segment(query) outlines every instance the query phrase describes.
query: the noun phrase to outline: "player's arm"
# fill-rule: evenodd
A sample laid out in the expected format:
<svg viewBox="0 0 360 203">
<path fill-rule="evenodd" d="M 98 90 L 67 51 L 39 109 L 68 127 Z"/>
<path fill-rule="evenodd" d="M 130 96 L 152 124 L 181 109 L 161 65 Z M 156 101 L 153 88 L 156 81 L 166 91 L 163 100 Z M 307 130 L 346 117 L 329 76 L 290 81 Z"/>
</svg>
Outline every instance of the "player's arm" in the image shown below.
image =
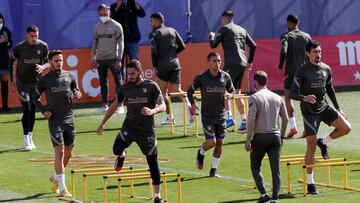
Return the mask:
<svg viewBox="0 0 360 203">
<path fill-rule="evenodd" d="M 98 39 L 96 29 L 97 26 L 95 26 L 93 33 L 94 36 L 93 41 L 91 52 L 91 69 L 96 69 L 96 58 L 95 58 L 98 46 Z"/>
<path fill-rule="evenodd" d="M 257 112 L 257 108 L 254 97 L 252 96 L 250 96 L 249 101 L 249 107 L 247 129 L 247 135 L 245 147 L 245 150 L 250 151 L 252 147 L 251 144 L 251 140 L 253 139 L 254 133 L 256 116 Z"/>
<path fill-rule="evenodd" d="M 246 43 L 250 50 L 249 49 L 249 53 L 248 64 L 252 64 L 254 59 L 256 47 L 256 43 L 255 42 L 249 34 L 248 32 L 246 35 Z"/>
<path fill-rule="evenodd" d="M 280 40 L 280 53 L 278 69 L 281 70 L 283 67 L 283 65 L 285 61 L 287 53 L 288 46 L 288 42 L 286 36 L 287 35 L 283 35 Z"/>
<path fill-rule="evenodd" d="M 225 30 L 222 26 L 216 34 L 212 32 L 209 33 L 209 40 L 211 48 L 216 48 L 219 44 L 219 43 L 223 41 L 224 34 Z"/>
<path fill-rule="evenodd" d="M 14 85 L 14 72 L 13 74 L 14 67 L 14 63 L 20 56 L 20 48 L 17 44 L 13 50 L 13 51 L 10 57 L 8 65 L 9 72 L 11 85 Z"/>
<path fill-rule="evenodd" d="M 161 92 L 160 88 L 156 83 L 153 87 L 154 89 L 152 93 L 152 97 L 154 100 L 156 104 L 154 108 L 152 109 L 151 109 L 148 107 L 144 107 L 141 109 L 141 113 L 146 116 L 150 116 L 159 113 L 164 112 L 166 109 L 166 107 L 163 96 Z"/>
<path fill-rule="evenodd" d="M 43 78 L 42 77 L 38 80 L 36 88 L 36 93 L 37 93 L 35 97 L 34 102 L 36 106 L 40 111 L 46 119 L 50 119 L 52 115 L 52 113 L 43 106 L 40 100 L 41 95 L 45 90 L 46 89 Z"/>
<path fill-rule="evenodd" d="M 116 61 L 116 67 L 119 67 L 120 63 L 119 62 L 121 61 L 124 51 L 124 34 L 123 29 L 120 23 L 119 25 L 118 23 L 119 27 L 118 25 L 118 30 L 116 34 L 116 40 L 118 47 L 117 53 L 118 57 Z"/>
<path fill-rule="evenodd" d="M 300 91 L 300 89 L 303 83 L 303 74 L 302 74 L 304 71 L 302 67 L 304 66 L 302 66 L 296 71 L 293 82 L 291 87 L 290 94 L 291 99 L 292 99 L 309 103 L 313 104 L 316 102 L 316 98 L 315 95 L 311 94 L 312 95 L 302 95 Z"/>
<path fill-rule="evenodd" d="M 195 107 L 195 109 L 198 109 L 194 101 L 194 99 L 193 95 L 196 89 L 200 88 L 201 86 L 201 84 L 200 75 L 197 75 L 194 80 L 192 84 L 190 86 L 187 91 L 187 95 L 188 99 L 192 106 L 193 107 Z"/>
<path fill-rule="evenodd" d="M 41 74 L 45 69 L 50 68 L 50 66 L 48 56 L 49 51 L 48 48 L 47 44 L 45 44 L 45 45 L 42 57 L 42 64 L 35 64 L 36 67 L 35 70 L 38 74 Z"/>
<path fill-rule="evenodd" d="M 337 100 L 334 87 L 333 88 L 332 79 L 332 74 L 330 68 L 328 74 L 329 74 L 326 82 L 326 91 L 329 98 L 333 104 L 336 110 L 341 111 L 339 106 Z"/>
<path fill-rule="evenodd" d="M 177 34 L 179 33 L 175 31 L 176 37 L 176 42 L 177 46 L 176 51 L 177 54 L 181 52 L 185 49 L 185 44 L 183 40 L 179 34 Z"/>
<path fill-rule="evenodd" d="M 72 92 L 73 92 L 73 98 L 77 100 L 81 100 L 80 99 L 82 95 L 82 94 L 79 89 L 78 85 L 75 78 L 73 74 L 70 73 L 71 81 L 70 87 Z"/>
<path fill-rule="evenodd" d="M 234 87 L 230 76 L 227 76 L 227 80 L 226 87 L 227 92 L 226 97 L 229 99 L 233 98 L 235 96 L 236 92 L 235 88 Z"/>
<path fill-rule="evenodd" d="M 113 101 L 109 107 L 109 108 L 106 112 L 97 129 L 97 135 L 101 136 L 102 135 L 103 135 L 104 130 L 104 126 L 109 118 L 114 114 L 120 103 L 122 103 L 122 99 L 118 97 L 118 98 Z M 120 100 L 121 102 L 118 101 Z"/>
<path fill-rule="evenodd" d="M 146 14 L 144 9 L 134 0 L 129 0 L 128 3 L 129 4 L 131 5 L 132 4 L 134 8 L 132 9 L 134 10 L 137 17 L 145 17 Z"/>
<path fill-rule="evenodd" d="M 149 34 L 149 38 L 151 49 L 151 55 L 153 67 L 157 67 L 158 53 L 158 48 L 157 43 L 155 37 L 155 32 L 153 32 Z"/>
<path fill-rule="evenodd" d="M 282 139 L 284 139 L 285 135 L 288 122 L 288 115 L 284 101 L 281 98 L 281 103 L 280 110 L 279 114 L 281 118 L 281 125 L 280 134 Z"/>
</svg>

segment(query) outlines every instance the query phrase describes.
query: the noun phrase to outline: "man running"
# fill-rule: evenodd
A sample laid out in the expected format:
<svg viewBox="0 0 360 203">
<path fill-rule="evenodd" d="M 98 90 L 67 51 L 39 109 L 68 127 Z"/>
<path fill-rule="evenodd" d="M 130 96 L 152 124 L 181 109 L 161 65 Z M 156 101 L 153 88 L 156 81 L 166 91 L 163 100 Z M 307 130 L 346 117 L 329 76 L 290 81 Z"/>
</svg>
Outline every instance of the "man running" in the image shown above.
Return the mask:
<svg viewBox="0 0 360 203">
<path fill-rule="evenodd" d="M 42 66 L 39 64 L 44 64 L 48 62 L 48 48 L 47 44 L 39 39 L 39 29 L 34 25 L 29 25 L 26 30 L 26 39 L 15 46 L 15 47 L 9 61 L 10 79 L 11 85 L 13 89 L 16 89 L 18 96 L 21 101 L 23 113 L 22 119 L 22 123 L 24 138 L 24 150 L 29 151 L 36 148 L 32 138 L 33 136 L 32 132 L 34 127 L 36 107 L 35 106 L 34 99 L 37 95 L 35 89 L 39 75 L 44 69 L 48 67 L 48 64 Z M 16 74 L 16 85 L 15 83 L 13 73 L 14 61 L 17 61 Z"/>
<path fill-rule="evenodd" d="M 314 157 L 316 149 L 317 144 L 321 150 L 321 154 L 324 159 L 329 159 L 328 148 L 328 144 L 333 140 L 348 134 L 351 130 L 351 125 L 346 119 L 346 115 L 343 113 L 338 104 L 332 82 L 332 75 L 331 68 L 326 64 L 321 61 L 321 48 L 319 42 L 311 40 L 306 46 L 306 54 L 309 60 L 309 61 L 299 68 L 295 74 L 294 81 L 291 88 L 291 98 L 296 100 L 301 101 L 300 106 L 303 117 L 305 134 L 307 142 L 307 150 L 305 156 L 305 164 L 309 165 L 314 163 Z M 309 194 L 319 194 L 314 184 L 313 172 L 313 168 L 307 168 L 307 188 Z M 321 138 L 317 139 L 317 134 L 321 121 L 336 128 L 331 133 Z M 335 108 L 334 108 L 328 104 L 325 98 L 325 94 L 327 94 Z"/>
<path fill-rule="evenodd" d="M 35 100 L 37 105 L 41 111 L 45 118 L 49 120 L 49 129 L 55 153 L 55 174 L 49 178 L 52 183 L 53 192 L 59 193 L 61 197 L 71 198 L 72 196 L 68 191 L 65 182 L 65 169 L 71 157 L 73 148 L 75 141 L 74 113 L 72 109 L 72 99 L 80 100 L 81 96 L 81 93 L 78 88 L 75 77 L 73 76 L 71 72 L 63 70 L 63 53 L 59 50 L 54 50 L 49 53 L 49 58 L 51 67 L 49 73 L 39 79 L 37 87 L 38 98 L 44 92 L 45 92 L 47 103 L 47 108 L 43 107 L 39 100 Z"/>
<path fill-rule="evenodd" d="M 281 45 L 279 67 L 278 65 L 277 73 L 280 73 L 282 70 L 284 62 L 285 64 L 284 91 L 286 108 L 288 112 L 289 118 L 289 124 L 290 128 L 289 132 L 286 137 L 290 138 L 293 137 L 298 131 L 294 114 L 294 106 L 291 100 L 290 95 L 290 89 L 293 82 L 295 73 L 298 68 L 306 62 L 305 55 L 305 46 L 311 39 L 309 34 L 299 30 L 298 26 L 300 22 L 298 16 L 291 14 L 287 18 L 287 24 L 288 32 L 282 35 L 280 41 Z"/>
<path fill-rule="evenodd" d="M 219 54 L 215 52 L 209 52 L 207 59 L 209 69 L 201 74 L 197 75 L 192 84 L 189 88 L 187 94 L 193 109 L 198 109 L 194 101 L 193 95 L 196 89 L 200 88 L 202 101 L 201 109 L 201 113 L 204 132 L 206 139 L 201 148 L 198 150 L 196 164 L 199 169 L 203 169 L 205 152 L 214 147 L 213 158 L 209 175 L 212 177 L 221 177 L 217 172 L 217 169 L 222 151 L 223 140 L 225 137 L 225 96 L 231 98 L 236 93 L 232 83 L 231 78 L 227 72 L 220 70 L 221 62 L 221 58 Z"/>
<path fill-rule="evenodd" d="M 125 149 L 130 146 L 132 142 L 136 142 L 140 148 L 142 152 L 146 157 L 150 170 L 151 177 L 155 188 L 154 203 L 161 203 L 160 188 L 160 172 L 158 164 L 157 151 L 157 142 L 154 123 L 154 114 L 164 112 L 166 107 L 159 86 L 153 81 L 143 79 L 141 65 L 138 60 L 134 59 L 126 66 L 127 70 L 127 75 L 128 81 L 118 90 L 117 97 L 110 106 L 108 111 L 105 114 L 97 130 L 97 135 L 103 135 L 104 130 L 104 126 L 108 119 L 112 116 L 119 104 L 123 102 L 126 104 L 127 108 L 126 116 L 121 129 L 115 140 L 113 147 L 113 152 L 117 156 L 115 164 L 115 170 L 120 171 L 124 162 L 126 153 Z"/>
</svg>

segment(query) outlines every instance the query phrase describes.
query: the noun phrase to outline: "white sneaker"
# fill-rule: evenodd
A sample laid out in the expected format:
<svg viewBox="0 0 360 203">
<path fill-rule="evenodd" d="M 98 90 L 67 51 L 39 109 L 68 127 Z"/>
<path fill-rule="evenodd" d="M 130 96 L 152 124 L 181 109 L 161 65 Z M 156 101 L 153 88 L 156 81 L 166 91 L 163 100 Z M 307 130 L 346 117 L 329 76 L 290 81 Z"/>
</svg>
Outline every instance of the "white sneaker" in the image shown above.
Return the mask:
<svg viewBox="0 0 360 203">
<path fill-rule="evenodd" d="M 162 123 L 161 121 L 161 125 L 170 125 L 170 117 L 167 117 L 166 120 L 165 119 Z M 174 125 L 176 123 L 174 117 L 172 120 Z"/>
<path fill-rule="evenodd" d="M 32 149 L 36 149 L 36 146 L 31 138 L 29 138 L 29 142 Z"/>
<path fill-rule="evenodd" d="M 125 110 L 123 106 L 119 107 L 118 107 L 116 111 L 117 114 L 124 114 L 125 112 Z"/>
<path fill-rule="evenodd" d="M 32 149 L 31 142 L 30 144 L 29 137 L 28 136 L 24 136 L 24 147 L 23 147 L 25 151 L 31 151 Z"/>
<path fill-rule="evenodd" d="M 97 112 L 104 113 L 109 109 L 108 105 L 105 105 L 103 106 L 97 110 L 99 111 Z"/>
</svg>

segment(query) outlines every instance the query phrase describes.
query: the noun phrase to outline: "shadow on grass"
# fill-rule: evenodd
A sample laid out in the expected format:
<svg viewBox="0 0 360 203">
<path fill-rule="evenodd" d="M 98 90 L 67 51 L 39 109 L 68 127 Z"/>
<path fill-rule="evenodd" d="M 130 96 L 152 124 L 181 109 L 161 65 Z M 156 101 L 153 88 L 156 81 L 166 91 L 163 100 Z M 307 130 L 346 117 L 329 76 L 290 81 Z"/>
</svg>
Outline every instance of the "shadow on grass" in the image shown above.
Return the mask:
<svg viewBox="0 0 360 203">
<path fill-rule="evenodd" d="M 15 148 L 17 149 L 12 149 L 2 150 L 1 149 L 0 154 L 10 153 L 21 152 L 28 152 L 30 151 L 26 151 L 22 148 Z"/>
<path fill-rule="evenodd" d="M 231 145 L 240 144 L 244 144 L 247 142 L 245 141 L 240 141 L 236 142 L 226 142 L 223 146 Z M 180 147 L 180 149 L 185 149 L 198 148 L 202 146 L 187 146 L 185 147 Z"/>
<path fill-rule="evenodd" d="M 15 202 L 29 200 L 34 201 L 38 199 L 49 199 L 54 197 L 42 197 L 42 196 L 50 194 L 53 194 L 51 193 L 39 193 L 34 195 L 21 198 L 6 199 L 0 200 L 0 202 Z"/>
<path fill-rule="evenodd" d="M 253 202 L 258 200 L 258 198 L 252 198 L 250 199 L 246 199 L 232 200 L 226 201 L 216 202 L 219 203 L 234 203 L 249 202 Z M 297 198 L 293 195 L 289 194 L 280 194 L 278 198 L 279 199 L 292 199 Z"/>
<path fill-rule="evenodd" d="M 177 135 L 179 136 L 175 136 L 161 137 L 157 137 L 157 140 L 169 140 L 182 139 L 193 138 L 191 136 Z"/>
<path fill-rule="evenodd" d="M 95 130 L 80 131 L 77 131 L 76 134 L 78 135 L 79 134 L 94 133 L 96 134 L 97 130 L 96 132 L 96 128 Z M 106 128 L 108 129 L 104 129 L 104 131 L 118 131 L 122 128 Z"/>
</svg>

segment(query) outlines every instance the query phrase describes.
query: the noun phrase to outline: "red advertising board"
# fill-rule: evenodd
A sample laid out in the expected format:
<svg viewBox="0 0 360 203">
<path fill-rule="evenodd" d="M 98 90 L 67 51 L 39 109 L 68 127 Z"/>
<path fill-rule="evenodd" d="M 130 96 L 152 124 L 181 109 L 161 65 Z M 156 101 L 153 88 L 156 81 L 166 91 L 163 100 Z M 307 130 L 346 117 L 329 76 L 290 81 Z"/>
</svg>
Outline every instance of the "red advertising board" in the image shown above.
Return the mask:
<svg viewBox="0 0 360 203">
<path fill-rule="evenodd" d="M 333 74 L 333 81 L 336 86 L 345 86 L 360 85 L 360 35 L 336 35 L 332 36 L 317 36 L 313 38 L 320 41 L 322 49 L 322 61 L 328 64 L 332 68 Z M 72 71 L 77 78 L 80 89 L 83 93 L 83 97 L 80 102 L 89 102 L 100 101 L 100 90 L 97 72 L 90 71 L 90 49 L 84 49 L 76 50 L 64 50 L 65 55 L 64 69 Z M 256 39 L 257 46 L 253 69 L 250 74 L 257 70 L 263 70 L 267 72 L 269 76 L 269 88 L 273 90 L 281 90 L 283 86 L 283 73 L 277 76 L 276 71 L 279 59 L 279 39 Z M 191 44 L 187 44 L 185 51 L 179 55 L 182 68 L 182 83 L 183 91 L 187 89 L 196 75 L 207 69 L 206 60 L 207 54 L 212 50 L 208 43 L 195 43 Z M 145 78 L 154 79 L 155 75 L 152 66 L 150 54 L 150 50 L 148 46 L 142 46 L 140 49 L 140 60 L 143 66 Z M 10 107 L 21 106 L 15 92 L 10 91 L 10 99 L 9 103 Z M 109 97 L 113 98 L 115 94 L 113 79 L 109 71 Z M 247 74 L 245 74 L 243 89 L 244 91 L 248 90 L 247 78 Z M 216 51 L 222 54 L 223 52 L 221 47 L 217 47 Z"/>
</svg>

